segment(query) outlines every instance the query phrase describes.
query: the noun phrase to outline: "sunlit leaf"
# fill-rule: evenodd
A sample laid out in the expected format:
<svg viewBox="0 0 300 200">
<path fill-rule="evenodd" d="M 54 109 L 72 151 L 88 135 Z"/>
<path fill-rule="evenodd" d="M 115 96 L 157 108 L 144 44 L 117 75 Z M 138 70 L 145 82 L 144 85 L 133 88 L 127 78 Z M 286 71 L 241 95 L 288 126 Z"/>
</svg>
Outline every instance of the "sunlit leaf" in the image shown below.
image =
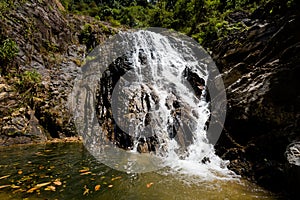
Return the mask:
<svg viewBox="0 0 300 200">
<path fill-rule="evenodd" d="M 48 185 L 52 183 L 50 182 L 44 182 L 46 183 L 42 183 L 38 184 L 32 188 L 28 190 L 27 189 L 27 193 L 31 193 L 40 188 Z"/>
<path fill-rule="evenodd" d="M 85 175 L 90 174 L 92 173 L 88 171 L 86 172 L 79 174 L 81 175 Z"/>
<path fill-rule="evenodd" d="M 100 185 L 96 185 L 95 187 L 95 191 L 101 190 L 100 189 L 101 186 Z"/>
<path fill-rule="evenodd" d="M 56 179 L 53 183 L 56 185 L 60 186 L 61 184 L 62 186 L 62 181 L 61 183 L 60 179 Z"/>
<path fill-rule="evenodd" d="M 149 188 L 155 183 L 151 182 L 147 184 L 146 187 Z"/>
<path fill-rule="evenodd" d="M 0 177 L 0 180 L 3 179 L 10 177 L 12 175 L 7 175 Z"/>
<path fill-rule="evenodd" d="M 45 189 L 45 190 L 52 191 L 56 191 L 56 187 L 51 185 L 49 187 L 48 185 Z"/>
<path fill-rule="evenodd" d="M 85 189 L 83 193 L 83 195 L 87 195 L 89 192 L 89 190 L 86 185 L 84 185 L 84 189 Z"/>
<path fill-rule="evenodd" d="M 13 184 L 12 183 L 11 188 L 16 189 L 21 187 L 19 186 L 17 186 Z"/>
<path fill-rule="evenodd" d="M 0 189 L 12 186 L 10 185 L 2 185 L 1 187 L 0 185 Z"/>
<path fill-rule="evenodd" d="M 86 172 L 90 170 L 88 167 L 82 167 L 84 168 L 78 171 L 81 173 Z"/>
<path fill-rule="evenodd" d="M 46 183 L 41 183 L 36 185 L 35 187 L 39 187 L 37 188 L 43 187 L 47 185 L 51 184 L 51 182 L 44 182 Z"/>
<path fill-rule="evenodd" d="M 18 170 L 18 174 L 20 175 L 24 172 L 22 170 Z"/>
<path fill-rule="evenodd" d="M 114 186 L 112 185 L 108 185 L 109 188 L 112 188 Z"/>
<path fill-rule="evenodd" d="M 119 176 L 117 177 L 115 177 L 110 180 L 113 181 L 118 179 L 121 179 L 123 177 Z"/>
</svg>

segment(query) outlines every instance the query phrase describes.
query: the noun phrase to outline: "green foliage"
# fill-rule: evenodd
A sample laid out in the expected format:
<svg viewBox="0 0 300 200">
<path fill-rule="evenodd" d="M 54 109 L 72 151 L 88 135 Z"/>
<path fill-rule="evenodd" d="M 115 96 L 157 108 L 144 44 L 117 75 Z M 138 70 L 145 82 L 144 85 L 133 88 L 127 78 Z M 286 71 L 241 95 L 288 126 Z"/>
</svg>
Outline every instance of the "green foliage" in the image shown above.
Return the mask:
<svg viewBox="0 0 300 200">
<path fill-rule="evenodd" d="M 170 28 L 186 34 L 194 38 L 205 46 L 214 41 L 222 38 L 236 31 L 241 31 L 248 28 L 241 22 L 236 22 L 228 20 L 228 16 L 232 13 L 239 11 L 250 13 L 254 12 L 260 6 L 270 5 L 270 12 L 274 14 L 279 8 L 283 9 L 281 5 L 287 4 L 283 7 L 294 7 L 296 0 L 286 0 L 283 2 L 279 0 L 198 0 L 153 0 L 149 1 L 145 0 L 117 0 L 113 1 L 107 0 L 62 0 L 63 5 L 70 11 L 80 14 L 87 14 L 101 20 L 108 21 L 114 26 L 125 25 L 132 27 L 159 27 Z"/>
<path fill-rule="evenodd" d="M 17 46 L 16 42 L 11 39 L 6 39 L 0 43 L 0 59 L 2 63 L 6 63 L 12 61 L 18 53 L 19 51 L 18 44 Z"/>
<path fill-rule="evenodd" d="M 37 71 L 33 70 L 34 71 L 26 71 L 20 74 L 18 78 L 17 87 L 20 93 L 29 93 L 26 91 L 30 91 L 30 93 L 34 93 L 36 89 L 41 83 L 41 76 Z"/>
<path fill-rule="evenodd" d="M 8 68 L 11 64 L 13 60 L 17 55 L 19 51 L 18 44 L 17 46 L 16 42 L 11 39 L 7 38 L 9 39 L 4 39 L 2 42 L 0 38 L 0 66 L 1 66 L 0 70 L 0 74 L 4 74 L 7 73 Z"/>
</svg>

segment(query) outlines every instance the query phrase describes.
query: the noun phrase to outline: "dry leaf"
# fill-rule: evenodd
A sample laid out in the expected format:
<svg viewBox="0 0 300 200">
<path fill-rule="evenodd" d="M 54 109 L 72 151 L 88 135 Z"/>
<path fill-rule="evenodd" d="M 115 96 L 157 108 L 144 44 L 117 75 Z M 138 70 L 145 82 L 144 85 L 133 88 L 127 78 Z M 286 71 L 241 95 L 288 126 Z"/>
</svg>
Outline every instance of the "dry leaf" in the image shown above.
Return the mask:
<svg viewBox="0 0 300 200">
<path fill-rule="evenodd" d="M 10 185 L 2 185 L 1 187 L 0 185 L 0 189 L 12 186 Z"/>
<path fill-rule="evenodd" d="M 115 177 L 110 180 L 113 181 L 118 179 L 121 179 L 123 177 L 119 176 L 117 177 Z"/>
<path fill-rule="evenodd" d="M 10 175 L 7 175 L 0 177 L 0 180 L 3 179 L 10 177 Z"/>
<path fill-rule="evenodd" d="M 47 185 L 51 184 L 51 182 L 44 182 L 46 183 L 41 183 L 36 185 L 35 187 L 39 188 Z"/>
<path fill-rule="evenodd" d="M 49 185 L 51 186 L 47 186 L 45 189 L 45 190 L 52 191 L 56 191 L 56 190 L 55 186 Z"/>
<path fill-rule="evenodd" d="M 48 185 L 52 183 L 50 182 L 44 182 L 46 183 L 42 183 L 38 184 L 32 188 L 28 190 L 27 189 L 27 193 L 31 193 L 40 188 Z"/>
<path fill-rule="evenodd" d="M 150 184 L 149 182 L 146 186 L 148 187 L 146 188 L 150 188 L 154 183 L 152 182 Z"/>
<path fill-rule="evenodd" d="M 13 184 L 12 186 L 11 184 L 11 188 L 16 189 L 21 187 L 19 186 L 17 186 Z"/>
<path fill-rule="evenodd" d="M 95 187 L 95 191 L 101 190 L 100 189 L 101 186 L 100 185 L 96 185 Z"/>
<path fill-rule="evenodd" d="M 61 184 L 62 186 L 62 181 L 61 183 L 60 179 L 56 179 L 53 183 L 56 185 L 60 186 Z"/>
<path fill-rule="evenodd" d="M 85 195 L 89 193 L 89 189 L 85 186 L 87 185 L 84 186 L 85 191 L 84 191 L 83 195 Z"/>
<path fill-rule="evenodd" d="M 18 170 L 18 174 L 21 175 L 23 173 L 22 170 Z"/>
<path fill-rule="evenodd" d="M 90 170 L 88 167 L 83 167 L 83 169 L 79 170 L 80 173 L 87 172 Z"/>
<path fill-rule="evenodd" d="M 27 193 L 31 193 L 38 189 L 39 188 L 34 187 L 32 188 L 28 190 L 27 189 Z"/>
<path fill-rule="evenodd" d="M 88 171 L 86 172 L 79 174 L 81 175 L 85 175 L 90 174 L 92 173 Z"/>
</svg>

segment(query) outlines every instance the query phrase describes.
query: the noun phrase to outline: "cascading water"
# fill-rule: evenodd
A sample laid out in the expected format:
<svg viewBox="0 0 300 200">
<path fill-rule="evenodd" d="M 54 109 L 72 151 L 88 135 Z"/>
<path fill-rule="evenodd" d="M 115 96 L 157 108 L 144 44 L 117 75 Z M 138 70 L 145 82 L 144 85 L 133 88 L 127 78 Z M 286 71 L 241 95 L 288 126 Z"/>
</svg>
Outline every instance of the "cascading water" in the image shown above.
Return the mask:
<svg viewBox="0 0 300 200">
<path fill-rule="evenodd" d="M 182 174 L 197 175 L 203 179 L 220 178 L 230 178 L 232 173 L 226 167 L 227 163 L 215 155 L 214 149 L 207 136 L 210 120 L 214 119 L 211 115 L 212 104 L 208 87 L 211 73 L 205 54 L 199 60 L 199 49 L 189 40 L 176 37 L 169 33 L 165 34 L 142 30 L 134 32 L 119 33 L 115 41 L 104 45 L 90 54 L 90 60 L 83 69 L 83 75 L 79 77 L 74 87 L 72 102 L 75 109 L 75 122 L 79 131 L 83 136 L 86 147 L 98 160 L 114 168 L 131 172 L 142 172 L 149 171 L 168 166 L 171 172 L 178 172 Z"/>
</svg>

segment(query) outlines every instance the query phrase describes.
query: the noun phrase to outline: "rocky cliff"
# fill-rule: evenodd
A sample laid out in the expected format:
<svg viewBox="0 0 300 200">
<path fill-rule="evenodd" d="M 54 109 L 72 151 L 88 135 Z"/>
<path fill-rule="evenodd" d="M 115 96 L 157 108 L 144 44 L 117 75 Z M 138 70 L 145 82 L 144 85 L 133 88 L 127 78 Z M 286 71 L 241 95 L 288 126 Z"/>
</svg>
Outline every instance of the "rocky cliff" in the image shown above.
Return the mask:
<svg viewBox="0 0 300 200">
<path fill-rule="evenodd" d="M 117 30 L 106 23 L 101 22 L 92 18 L 67 14 L 58 0 L 29 0 L 21 1 L 7 0 L 0 3 L 1 14 L 0 29 L 1 39 L 0 44 L 4 47 L 4 41 L 10 40 L 15 41 L 19 51 L 15 58 L 9 63 L 1 62 L 0 87 L 0 145 L 6 145 L 18 143 L 26 143 L 36 141 L 44 141 L 50 138 L 58 138 L 77 135 L 71 119 L 71 112 L 68 107 L 68 94 L 72 91 L 73 82 L 84 59 L 86 54 L 94 47 L 110 35 L 114 34 Z"/>
<path fill-rule="evenodd" d="M 250 16 L 241 15 L 239 20 L 248 22 L 248 29 L 230 36 L 216 45 L 213 51 L 217 65 L 221 70 L 226 89 L 228 101 L 228 111 L 224 131 L 216 147 L 222 157 L 231 161 L 230 168 L 238 173 L 247 177 L 272 190 L 281 191 L 284 185 L 290 187 L 288 176 L 290 166 L 285 157 L 285 152 L 288 145 L 300 139 L 299 124 L 299 112 L 300 98 L 299 89 L 300 81 L 298 76 L 300 72 L 300 23 L 299 6 L 288 8 L 284 1 L 275 5 L 268 4 L 259 9 Z"/>
</svg>

